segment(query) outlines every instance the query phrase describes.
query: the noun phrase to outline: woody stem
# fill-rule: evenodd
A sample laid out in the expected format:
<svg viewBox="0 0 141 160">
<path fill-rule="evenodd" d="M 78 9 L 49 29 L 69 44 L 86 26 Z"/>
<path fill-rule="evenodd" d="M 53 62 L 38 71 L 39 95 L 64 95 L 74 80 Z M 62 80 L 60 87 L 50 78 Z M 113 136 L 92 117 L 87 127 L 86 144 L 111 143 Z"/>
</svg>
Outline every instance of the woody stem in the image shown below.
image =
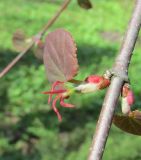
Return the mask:
<svg viewBox="0 0 141 160">
<path fill-rule="evenodd" d="M 111 126 L 112 120 L 116 106 L 121 90 L 122 86 L 124 82 L 123 78 L 120 77 L 120 76 L 116 76 L 112 78 L 110 87 L 109 88 L 105 97 L 102 108 L 96 128 L 95 134 L 93 138 L 92 144 L 90 148 L 90 152 L 89 155 L 88 160 L 101 160 L 104 150 L 107 139 L 109 132 Z M 114 65 L 113 68 L 116 71 L 122 71 L 122 74 L 127 74 L 128 67 L 130 62 L 133 50 L 135 46 L 136 41 L 138 36 L 141 25 L 141 0 L 137 0 L 136 3 L 131 20 L 130 21 L 127 32 L 126 33 L 122 44 L 121 49 L 118 56 L 117 57 Z"/>
</svg>

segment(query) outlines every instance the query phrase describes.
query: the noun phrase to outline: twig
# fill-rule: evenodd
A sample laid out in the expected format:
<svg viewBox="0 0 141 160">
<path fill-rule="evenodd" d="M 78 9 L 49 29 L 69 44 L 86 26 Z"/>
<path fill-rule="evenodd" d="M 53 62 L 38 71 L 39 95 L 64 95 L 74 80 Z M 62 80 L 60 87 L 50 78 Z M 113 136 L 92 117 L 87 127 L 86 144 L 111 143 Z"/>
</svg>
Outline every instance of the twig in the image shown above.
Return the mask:
<svg viewBox="0 0 141 160">
<path fill-rule="evenodd" d="M 112 79 L 111 84 L 108 90 L 105 98 L 103 104 L 102 109 L 100 114 L 99 119 L 97 123 L 95 135 L 94 135 L 89 155 L 88 160 L 101 160 L 109 132 L 111 126 L 112 120 L 116 106 L 120 93 L 123 83 L 124 83 L 123 76 L 114 76 Z M 132 54 L 139 32 L 141 25 L 141 0 L 137 0 L 136 3 L 132 18 L 129 24 L 127 32 L 123 41 L 123 43 L 121 49 L 113 67 L 113 69 L 117 71 L 121 71 L 126 75 L 131 58 Z M 111 149 L 111 154 L 112 152 L 112 147 Z"/>
<path fill-rule="evenodd" d="M 48 29 L 56 20 L 60 15 L 66 8 L 71 1 L 72 0 L 65 0 L 61 7 L 58 11 L 54 16 L 52 19 L 50 19 L 46 26 L 45 26 L 41 32 L 42 36 L 43 36 Z"/>
<path fill-rule="evenodd" d="M 42 38 L 50 26 L 54 24 L 54 23 L 60 15 L 66 8 L 71 1 L 72 0 L 64 0 L 64 1 L 61 7 L 60 8 L 52 18 L 48 21 L 47 25 L 45 25 L 45 26 L 36 36 L 40 39 Z M 15 64 L 29 51 L 33 46 L 35 42 L 33 40 L 30 45 L 22 52 L 9 63 L 0 73 L 0 78 L 2 78 Z"/>
</svg>

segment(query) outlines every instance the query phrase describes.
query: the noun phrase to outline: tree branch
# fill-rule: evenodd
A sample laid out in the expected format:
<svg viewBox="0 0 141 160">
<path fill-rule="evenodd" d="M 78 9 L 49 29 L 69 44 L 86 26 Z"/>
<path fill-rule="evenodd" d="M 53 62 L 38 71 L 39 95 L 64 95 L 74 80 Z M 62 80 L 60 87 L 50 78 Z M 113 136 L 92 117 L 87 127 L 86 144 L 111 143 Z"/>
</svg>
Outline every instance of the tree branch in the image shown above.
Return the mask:
<svg viewBox="0 0 141 160">
<path fill-rule="evenodd" d="M 112 120 L 116 106 L 121 90 L 124 80 L 122 74 L 121 76 L 114 76 L 111 81 L 111 84 L 108 90 L 105 98 L 103 104 L 102 109 L 100 114 L 99 119 L 97 123 L 95 135 L 94 135 L 89 155 L 88 160 L 101 160 L 105 146 L 109 132 L 111 126 Z M 114 65 L 113 68 L 115 71 L 125 75 L 127 75 L 128 69 L 129 64 L 131 59 L 132 54 L 139 32 L 141 25 L 141 0 L 137 0 L 136 3 L 131 20 L 129 24 L 128 29 L 122 44 L 121 49 L 118 56 L 117 57 Z"/>
<path fill-rule="evenodd" d="M 42 38 L 50 26 L 52 26 L 57 19 L 60 15 L 66 8 L 71 1 L 72 0 L 64 0 L 64 1 L 62 5 L 58 11 L 56 13 L 48 22 L 42 30 L 36 35 L 34 36 L 36 36 L 40 39 Z M 22 52 L 9 63 L 0 73 L 0 78 L 2 78 L 15 64 L 29 51 L 33 46 L 35 42 L 32 40 L 31 44 Z"/>
</svg>

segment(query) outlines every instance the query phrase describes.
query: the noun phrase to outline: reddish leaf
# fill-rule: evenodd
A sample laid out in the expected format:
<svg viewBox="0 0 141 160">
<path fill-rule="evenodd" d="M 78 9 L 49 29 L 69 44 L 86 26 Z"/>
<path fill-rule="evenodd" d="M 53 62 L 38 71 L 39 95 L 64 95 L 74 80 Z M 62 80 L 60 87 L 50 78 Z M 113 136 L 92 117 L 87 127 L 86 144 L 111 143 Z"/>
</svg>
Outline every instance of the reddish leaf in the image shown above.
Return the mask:
<svg viewBox="0 0 141 160">
<path fill-rule="evenodd" d="M 56 31 L 49 33 L 47 37 L 46 36 L 44 51 L 43 58 L 45 65 L 47 73 L 47 76 L 50 82 L 61 81 L 63 82 L 70 81 L 77 73 L 78 68 L 78 64 L 76 52 L 77 50 L 76 45 L 70 33 L 62 29 L 57 29 Z"/>
<path fill-rule="evenodd" d="M 141 112 L 137 110 L 134 111 L 129 113 L 129 115 L 115 115 L 113 119 L 113 123 L 119 128 L 124 131 L 135 135 L 141 135 Z"/>
<path fill-rule="evenodd" d="M 85 9 L 91 9 L 92 7 L 92 3 L 88 0 L 77 0 L 78 3 L 80 7 L 84 8 Z"/>
<path fill-rule="evenodd" d="M 24 51 L 30 44 L 32 41 L 32 39 L 27 39 L 24 33 L 22 32 L 24 31 L 19 30 L 15 32 L 12 39 L 13 43 L 14 46 L 17 51 L 20 52 Z"/>
</svg>

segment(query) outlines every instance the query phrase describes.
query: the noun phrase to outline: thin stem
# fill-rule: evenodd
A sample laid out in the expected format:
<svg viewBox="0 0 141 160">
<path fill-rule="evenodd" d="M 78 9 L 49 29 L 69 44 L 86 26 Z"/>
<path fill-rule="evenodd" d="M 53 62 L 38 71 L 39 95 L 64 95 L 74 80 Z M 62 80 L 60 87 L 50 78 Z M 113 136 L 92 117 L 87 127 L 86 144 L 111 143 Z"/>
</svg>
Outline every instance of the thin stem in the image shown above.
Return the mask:
<svg viewBox="0 0 141 160">
<path fill-rule="evenodd" d="M 64 1 L 61 7 L 60 8 L 55 14 L 48 22 L 45 26 L 36 36 L 38 36 L 39 39 L 41 39 L 44 35 L 50 26 L 52 26 L 57 19 L 59 18 L 60 14 L 64 11 L 71 1 L 72 0 L 64 0 Z M 0 73 L 0 78 L 2 78 L 7 72 L 8 74 L 8 70 L 9 72 L 15 64 L 27 53 L 28 53 L 28 52 L 33 46 L 35 42 L 33 40 L 32 43 L 22 52 L 11 61 Z"/>
<path fill-rule="evenodd" d="M 7 72 L 8 74 L 8 72 L 20 59 L 27 53 L 30 48 L 32 48 L 32 47 L 34 44 L 34 42 L 32 42 L 31 45 L 28 46 L 28 48 L 24 50 L 24 51 L 19 54 L 17 55 L 19 56 L 17 56 L 4 68 L 0 74 L 0 78 L 2 78 Z"/>
<path fill-rule="evenodd" d="M 102 109 L 100 114 L 99 119 L 97 123 L 95 135 L 94 135 L 89 155 L 88 160 L 101 160 L 109 132 L 110 128 L 111 128 L 112 120 L 116 106 L 121 90 L 122 86 L 124 82 L 123 78 L 119 76 L 120 77 L 113 77 L 111 83 L 111 84 L 108 90 L 105 98 L 103 104 Z M 122 70 L 123 75 L 124 74 L 127 74 L 128 67 L 130 62 L 133 50 L 135 46 L 136 40 L 138 36 L 141 25 L 141 0 L 137 0 L 136 3 L 132 18 L 129 24 L 128 29 L 122 44 L 121 49 L 118 56 L 117 56 L 113 69 L 120 72 Z M 112 150 L 111 148 L 111 152 L 112 154 Z"/>
<path fill-rule="evenodd" d="M 58 11 L 54 16 L 52 19 L 50 19 L 46 26 L 45 26 L 41 32 L 42 36 L 45 34 L 48 29 L 57 19 L 61 14 L 67 7 L 68 5 L 71 1 L 72 0 L 65 0 L 61 7 Z"/>
</svg>

